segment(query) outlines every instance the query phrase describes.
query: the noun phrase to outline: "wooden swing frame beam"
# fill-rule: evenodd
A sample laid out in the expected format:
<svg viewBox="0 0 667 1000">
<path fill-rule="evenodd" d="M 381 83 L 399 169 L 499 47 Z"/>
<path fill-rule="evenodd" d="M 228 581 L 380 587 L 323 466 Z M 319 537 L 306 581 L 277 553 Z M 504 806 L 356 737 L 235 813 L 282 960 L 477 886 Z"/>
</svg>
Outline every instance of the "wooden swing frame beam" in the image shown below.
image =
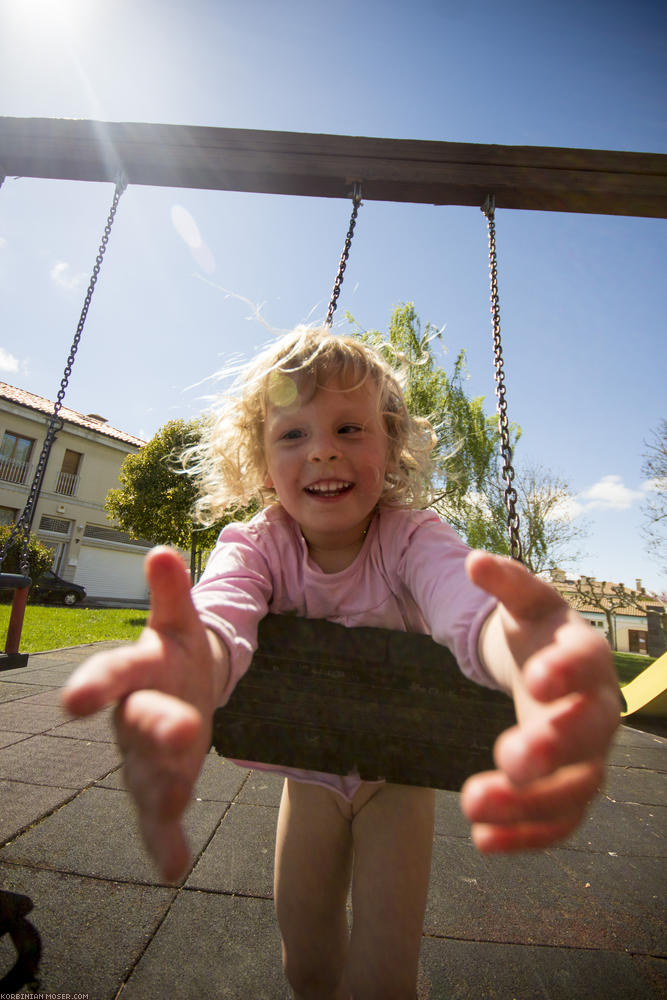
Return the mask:
<svg viewBox="0 0 667 1000">
<path fill-rule="evenodd" d="M 0 176 L 30 177 L 135 184 L 349 199 L 356 183 L 361 183 L 363 200 L 481 206 L 491 194 L 499 208 L 667 218 L 667 157 L 657 154 L 591 150 L 498 146 L 181 126 L 67 120 L 0 118 Z M 470 773 L 493 767 L 492 749 L 496 736 L 514 720 L 512 705 L 506 696 L 475 685 L 461 674 L 451 652 L 426 636 L 368 628 L 348 628 L 328 622 L 269 615 L 259 625 L 260 642 L 250 670 L 239 682 L 227 706 L 215 712 L 212 744 L 225 756 L 344 774 L 356 767 L 364 778 L 384 777 L 394 782 L 457 789 Z"/>
<path fill-rule="evenodd" d="M 361 182 L 364 201 L 387 201 L 480 207 L 491 193 L 498 208 L 667 218 L 667 156 L 653 153 L 522 146 L 508 146 L 141 123 L 112 123 L 73 119 L 31 119 L 0 117 L 0 175 L 114 183 L 121 172 L 128 184 L 207 189 L 349 199 L 355 182 Z"/>
</svg>

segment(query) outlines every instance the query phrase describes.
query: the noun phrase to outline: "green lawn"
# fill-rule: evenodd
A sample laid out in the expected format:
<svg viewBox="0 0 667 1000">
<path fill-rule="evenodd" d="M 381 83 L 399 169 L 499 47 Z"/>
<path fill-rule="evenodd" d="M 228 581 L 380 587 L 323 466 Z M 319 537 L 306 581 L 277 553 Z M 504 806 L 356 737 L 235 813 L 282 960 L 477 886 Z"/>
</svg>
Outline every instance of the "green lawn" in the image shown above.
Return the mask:
<svg viewBox="0 0 667 1000">
<path fill-rule="evenodd" d="M 21 638 L 20 651 L 30 653 L 107 640 L 125 640 L 138 638 L 147 618 L 146 610 L 124 609 L 103 609 L 69 608 L 29 604 L 26 610 Z M 0 649 L 4 647 L 11 606 L 4 604 L 0 606 Z"/>
<path fill-rule="evenodd" d="M 632 680 L 648 666 L 654 661 L 654 657 L 636 654 L 616 652 L 613 655 L 615 667 L 621 685 L 628 683 Z"/>
<path fill-rule="evenodd" d="M 137 638 L 147 619 L 146 610 L 66 608 L 36 605 L 28 605 L 23 626 L 21 652 L 31 653 L 101 641 L 128 640 Z M 651 657 L 625 653 L 614 653 L 614 660 L 620 684 L 628 683 L 653 661 Z M 0 605 L 0 648 L 4 648 L 4 644 L 11 605 Z"/>
</svg>

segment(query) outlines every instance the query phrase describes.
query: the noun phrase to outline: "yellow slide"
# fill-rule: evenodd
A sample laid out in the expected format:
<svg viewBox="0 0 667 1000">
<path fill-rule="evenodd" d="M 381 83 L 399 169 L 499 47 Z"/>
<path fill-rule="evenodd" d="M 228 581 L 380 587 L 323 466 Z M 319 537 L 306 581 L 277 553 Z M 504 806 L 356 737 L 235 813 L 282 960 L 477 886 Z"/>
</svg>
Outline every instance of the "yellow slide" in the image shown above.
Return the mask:
<svg viewBox="0 0 667 1000">
<path fill-rule="evenodd" d="M 667 652 L 652 663 L 633 680 L 621 688 L 621 692 L 626 702 L 627 710 L 621 713 L 623 717 L 637 713 L 654 716 L 667 717 Z"/>
</svg>

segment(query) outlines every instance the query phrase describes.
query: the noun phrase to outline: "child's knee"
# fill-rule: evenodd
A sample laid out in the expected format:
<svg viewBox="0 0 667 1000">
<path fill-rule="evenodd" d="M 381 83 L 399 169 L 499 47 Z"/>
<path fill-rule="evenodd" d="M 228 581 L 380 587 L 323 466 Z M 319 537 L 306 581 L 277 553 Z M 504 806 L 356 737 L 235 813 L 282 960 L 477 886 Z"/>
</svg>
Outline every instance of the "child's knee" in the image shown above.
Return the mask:
<svg viewBox="0 0 667 1000">
<path fill-rule="evenodd" d="M 290 947 L 283 939 L 282 954 L 282 962 L 285 975 L 296 996 L 305 1000 L 324 1000 L 328 998 L 335 1000 L 342 995 L 345 972 L 346 953 L 332 943 L 328 947 L 325 942 L 320 940 L 316 948 Z"/>
</svg>

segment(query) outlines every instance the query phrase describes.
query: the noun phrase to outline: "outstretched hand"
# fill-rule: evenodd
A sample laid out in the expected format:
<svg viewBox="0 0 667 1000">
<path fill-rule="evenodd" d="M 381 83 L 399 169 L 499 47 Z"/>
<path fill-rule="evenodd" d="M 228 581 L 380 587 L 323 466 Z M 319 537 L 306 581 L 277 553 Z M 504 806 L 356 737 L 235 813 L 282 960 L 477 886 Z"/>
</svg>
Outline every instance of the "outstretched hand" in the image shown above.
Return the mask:
<svg viewBox="0 0 667 1000">
<path fill-rule="evenodd" d="M 226 650 L 200 622 L 191 600 L 189 574 L 177 553 L 167 548 L 156 548 L 147 557 L 146 574 L 151 592 L 151 611 L 147 625 L 138 641 L 110 652 L 94 655 L 71 676 L 62 693 L 63 707 L 75 716 L 86 716 L 116 702 L 114 718 L 118 742 L 125 758 L 125 780 L 138 808 L 140 827 L 147 847 L 165 879 L 173 882 L 183 874 L 189 861 L 189 849 L 180 822 L 210 744 L 212 715 L 224 688 L 228 671 Z"/>
<path fill-rule="evenodd" d="M 546 847 L 568 835 L 582 821 L 588 805 L 603 782 L 605 760 L 613 734 L 619 722 L 620 704 L 618 685 L 608 644 L 544 582 L 513 561 L 477 551 L 468 557 L 467 570 L 473 583 L 497 597 L 500 603 L 488 622 L 481 641 L 481 652 L 490 672 L 513 694 L 519 724 L 499 736 L 493 752 L 497 770 L 476 775 L 466 782 L 462 791 L 462 809 L 472 824 L 473 841 L 484 852 L 504 852 Z"/>
</svg>

